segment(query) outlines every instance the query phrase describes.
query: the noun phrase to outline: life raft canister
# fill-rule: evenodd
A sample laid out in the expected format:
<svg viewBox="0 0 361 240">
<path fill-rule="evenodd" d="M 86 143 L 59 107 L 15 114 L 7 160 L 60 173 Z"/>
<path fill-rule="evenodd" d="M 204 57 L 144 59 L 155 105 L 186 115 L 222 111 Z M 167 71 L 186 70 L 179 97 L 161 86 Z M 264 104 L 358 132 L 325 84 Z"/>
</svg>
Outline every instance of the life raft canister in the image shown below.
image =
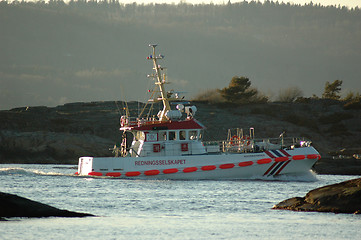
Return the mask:
<svg viewBox="0 0 361 240">
<path fill-rule="evenodd" d="M 239 140 L 240 142 L 240 137 L 239 137 L 236 135 L 232 136 L 231 139 L 230 143 L 233 147 L 234 146 L 240 143 Z"/>
<path fill-rule="evenodd" d="M 243 145 L 249 146 L 250 144 L 250 137 L 248 136 L 243 136 L 241 139 L 242 146 Z"/>
</svg>

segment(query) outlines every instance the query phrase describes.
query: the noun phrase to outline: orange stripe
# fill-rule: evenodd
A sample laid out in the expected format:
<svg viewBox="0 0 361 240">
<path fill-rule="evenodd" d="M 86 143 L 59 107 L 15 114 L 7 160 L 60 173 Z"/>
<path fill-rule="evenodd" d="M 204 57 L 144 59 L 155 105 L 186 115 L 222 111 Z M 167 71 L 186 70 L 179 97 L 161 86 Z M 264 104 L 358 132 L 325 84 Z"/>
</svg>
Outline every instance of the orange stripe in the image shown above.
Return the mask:
<svg viewBox="0 0 361 240">
<path fill-rule="evenodd" d="M 314 159 L 318 158 L 318 155 L 316 154 L 311 154 L 307 155 L 307 158 L 310 159 Z"/>
<path fill-rule="evenodd" d="M 102 176 L 102 173 L 98 172 L 89 172 L 88 175 L 93 176 Z"/>
<path fill-rule="evenodd" d="M 194 172 L 198 170 L 198 168 L 196 167 L 187 167 L 189 168 L 184 168 L 183 171 L 185 173 Z"/>
<path fill-rule="evenodd" d="M 177 173 L 178 171 L 178 169 L 177 168 L 173 168 L 171 169 L 167 169 L 163 170 L 163 173 L 166 174 Z"/>
<path fill-rule="evenodd" d="M 296 160 L 301 160 L 305 159 L 305 155 L 296 155 L 291 157 L 293 158 L 291 159 Z"/>
<path fill-rule="evenodd" d="M 253 161 L 247 161 L 245 162 L 241 162 L 238 164 L 241 168 L 242 167 L 253 165 Z"/>
<path fill-rule="evenodd" d="M 106 173 L 106 176 L 116 177 L 120 177 L 121 175 L 121 173 L 119 172 L 110 172 Z"/>
<path fill-rule="evenodd" d="M 201 170 L 206 171 L 215 170 L 216 168 L 216 166 L 214 165 L 207 165 L 209 166 L 205 166 L 201 167 Z"/>
<path fill-rule="evenodd" d="M 277 157 L 276 159 L 275 157 L 275 162 L 284 162 L 290 159 L 287 157 Z"/>
<path fill-rule="evenodd" d="M 127 172 L 125 175 L 129 177 L 130 176 L 139 176 L 141 173 L 139 171 L 136 171 L 132 172 Z"/>
<path fill-rule="evenodd" d="M 221 169 L 229 169 L 234 167 L 236 165 L 232 163 L 229 164 L 223 164 L 218 167 Z"/>
<path fill-rule="evenodd" d="M 158 170 L 147 170 L 149 171 L 145 171 L 144 174 L 148 176 L 157 175 L 161 172 Z"/>
<path fill-rule="evenodd" d="M 273 159 L 267 158 L 263 159 L 257 160 L 257 163 L 260 164 L 267 164 L 273 161 L 271 160 Z"/>
</svg>

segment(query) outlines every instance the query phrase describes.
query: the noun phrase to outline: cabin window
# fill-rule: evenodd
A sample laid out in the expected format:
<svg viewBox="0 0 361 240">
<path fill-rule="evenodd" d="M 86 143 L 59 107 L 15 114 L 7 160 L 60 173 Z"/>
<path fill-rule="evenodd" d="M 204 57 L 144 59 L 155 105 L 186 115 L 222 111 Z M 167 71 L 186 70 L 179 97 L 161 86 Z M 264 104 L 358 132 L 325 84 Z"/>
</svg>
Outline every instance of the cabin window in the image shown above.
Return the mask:
<svg viewBox="0 0 361 240">
<path fill-rule="evenodd" d="M 167 139 L 167 132 L 163 131 L 165 132 L 160 132 L 159 135 L 159 140 L 162 141 L 166 141 Z"/>
<path fill-rule="evenodd" d="M 204 132 L 203 130 L 200 130 L 199 139 L 201 140 L 203 136 Z"/>
<path fill-rule="evenodd" d="M 157 133 L 146 133 L 146 141 L 158 141 L 158 138 Z"/>
<path fill-rule="evenodd" d="M 192 140 L 197 140 L 197 135 L 198 137 L 197 131 L 189 131 L 189 139 Z"/>
<path fill-rule="evenodd" d="M 176 132 L 174 131 L 169 131 L 169 140 L 176 140 Z"/>
<path fill-rule="evenodd" d="M 179 139 L 181 140 L 185 140 L 186 138 L 186 132 L 184 131 L 180 131 L 179 134 Z"/>
</svg>

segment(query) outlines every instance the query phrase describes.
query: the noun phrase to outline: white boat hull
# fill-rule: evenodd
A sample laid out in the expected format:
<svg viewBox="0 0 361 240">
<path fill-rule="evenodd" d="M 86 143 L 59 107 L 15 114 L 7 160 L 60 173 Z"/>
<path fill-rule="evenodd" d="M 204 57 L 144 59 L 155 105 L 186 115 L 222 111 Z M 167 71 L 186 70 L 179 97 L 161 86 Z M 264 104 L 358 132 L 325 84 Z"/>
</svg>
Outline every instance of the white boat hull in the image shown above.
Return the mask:
<svg viewBox="0 0 361 240">
<path fill-rule="evenodd" d="M 291 150 L 277 150 L 254 153 L 213 154 L 173 156 L 155 157 L 106 157 L 102 158 L 90 157 L 83 157 L 79 158 L 78 175 L 85 176 L 109 177 L 139 179 L 163 179 L 186 180 L 200 180 L 204 179 L 215 180 L 246 179 L 267 176 L 273 176 L 293 174 L 302 174 L 308 172 L 315 163 L 320 157 L 319 153 L 312 147 L 304 147 Z"/>
</svg>

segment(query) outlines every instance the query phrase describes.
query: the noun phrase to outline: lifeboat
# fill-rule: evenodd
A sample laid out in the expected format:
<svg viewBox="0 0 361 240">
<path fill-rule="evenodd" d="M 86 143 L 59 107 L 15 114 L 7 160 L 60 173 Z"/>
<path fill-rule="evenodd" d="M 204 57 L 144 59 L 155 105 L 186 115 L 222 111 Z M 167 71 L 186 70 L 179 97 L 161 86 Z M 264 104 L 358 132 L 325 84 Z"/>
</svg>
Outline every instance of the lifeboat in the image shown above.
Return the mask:
<svg viewBox="0 0 361 240">
<path fill-rule="evenodd" d="M 254 178 L 256 176 L 277 176 L 285 174 L 303 174 L 309 171 L 316 161 L 321 157 L 317 150 L 311 145 L 311 141 L 304 138 L 292 137 L 287 138 L 284 133 L 274 138 L 256 138 L 254 128 L 245 129 L 239 128 L 228 129 L 227 139 L 211 141 L 203 141 L 203 137 L 206 127 L 196 119 L 197 107 L 193 105 L 181 93 L 173 90 L 167 91 L 165 87 L 168 82 L 166 71 L 160 62 L 164 59 L 164 55 L 155 53 L 157 45 L 151 44 L 151 54 L 146 58 L 152 63 L 152 73 L 147 76 L 154 81 L 153 89 L 149 90 L 150 96 L 143 109 L 134 112 L 139 112 L 138 116 L 131 116 L 126 102 L 124 114 L 120 118 L 120 135 L 119 144 L 110 149 L 114 152 L 114 157 L 92 157 L 84 156 L 79 158 L 77 176 L 129 178 L 134 179 L 177 179 L 186 180 L 209 179 L 213 180 Z M 218 122 L 219 126 L 223 127 L 222 122 Z M 153 111 L 160 108 L 159 112 Z M 220 115 L 215 119 L 221 119 Z"/>
</svg>

